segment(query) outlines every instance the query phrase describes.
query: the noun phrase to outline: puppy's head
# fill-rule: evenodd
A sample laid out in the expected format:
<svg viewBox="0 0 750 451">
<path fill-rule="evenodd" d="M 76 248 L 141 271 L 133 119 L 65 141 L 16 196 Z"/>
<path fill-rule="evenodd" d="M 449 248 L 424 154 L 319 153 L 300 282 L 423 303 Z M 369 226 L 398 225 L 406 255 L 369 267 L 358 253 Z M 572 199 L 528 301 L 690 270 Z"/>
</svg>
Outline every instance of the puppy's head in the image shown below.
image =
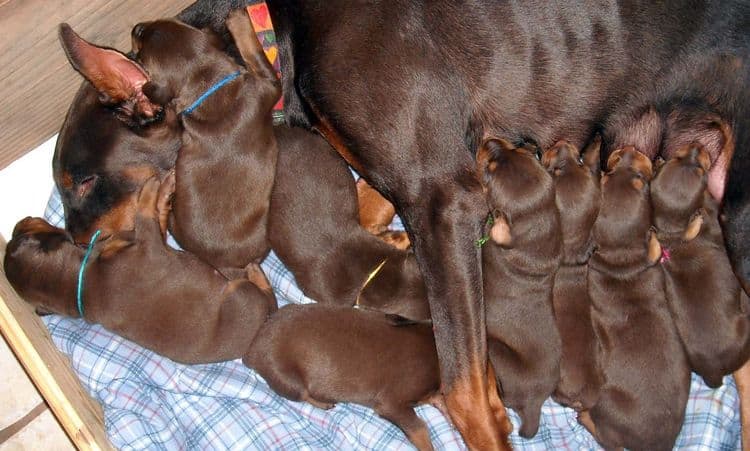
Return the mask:
<svg viewBox="0 0 750 451">
<path fill-rule="evenodd" d="M 542 164 L 552 176 L 555 186 L 555 202 L 560 215 L 564 247 L 565 261 L 570 264 L 577 264 L 586 258 L 590 251 L 590 234 L 599 210 L 600 194 L 599 184 L 600 168 L 600 153 L 601 139 L 598 135 L 583 153 L 566 141 L 560 141 L 543 153 Z"/>
<path fill-rule="evenodd" d="M 552 180 L 540 163 L 541 151 L 535 146 L 529 144 L 518 147 L 503 139 L 491 138 L 485 141 L 479 149 L 477 155 L 477 163 L 479 179 L 486 193 L 489 206 L 495 219 L 489 236 L 497 243 L 506 246 L 511 244 L 513 223 L 521 220 L 525 215 L 534 213 L 554 196 Z"/>
<path fill-rule="evenodd" d="M 671 234 L 676 233 L 682 234 L 683 239 L 689 240 L 698 235 L 702 222 L 702 209 L 708 183 L 708 171 L 711 165 L 710 158 L 703 146 L 698 143 L 692 143 L 682 147 L 675 151 L 673 157 L 661 166 L 651 185 L 651 196 L 654 213 L 654 224 L 659 231 Z"/>
<path fill-rule="evenodd" d="M 621 248 L 640 247 L 648 239 L 651 226 L 651 206 L 649 192 L 649 183 L 653 173 L 651 160 L 632 146 L 617 150 L 610 155 L 607 164 L 607 173 L 601 177 L 601 204 L 600 211 L 594 226 L 594 238 L 599 247 Z"/>
<path fill-rule="evenodd" d="M 181 127 L 174 111 L 145 94 L 144 88 L 152 78 L 141 65 L 117 50 L 92 44 L 82 39 L 67 24 L 61 24 L 59 38 L 71 64 L 86 80 L 75 97 L 61 129 L 53 160 L 53 172 L 56 185 L 60 192 L 65 212 L 66 227 L 77 242 L 87 242 L 95 230 L 100 229 L 105 237 L 119 230 L 132 228 L 134 202 L 141 185 L 154 174 L 162 174 L 173 166 L 181 143 Z"/>
<path fill-rule="evenodd" d="M 131 35 L 134 58 L 149 75 L 150 79 L 143 87 L 144 94 L 164 104 L 175 101 L 178 111 L 185 108 L 222 77 L 240 68 L 223 50 L 226 45 L 219 37 L 209 31 L 203 31 L 174 19 L 139 23 L 132 30 Z"/>
<path fill-rule="evenodd" d="M 77 316 L 75 307 L 69 298 L 69 293 L 62 284 L 70 286 L 74 279 L 71 267 L 76 268 L 84 251 L 74 244 L 70 234 L 64 230 L 48 224 L 44 219 L 28 217 L 18 222 L 14 229 L 12 239 L 8 242 L 4 262 L 4 270 L 9 281 L 16 291 L 27 301 L 44 311 L 73 316 Z"/>
</svg>

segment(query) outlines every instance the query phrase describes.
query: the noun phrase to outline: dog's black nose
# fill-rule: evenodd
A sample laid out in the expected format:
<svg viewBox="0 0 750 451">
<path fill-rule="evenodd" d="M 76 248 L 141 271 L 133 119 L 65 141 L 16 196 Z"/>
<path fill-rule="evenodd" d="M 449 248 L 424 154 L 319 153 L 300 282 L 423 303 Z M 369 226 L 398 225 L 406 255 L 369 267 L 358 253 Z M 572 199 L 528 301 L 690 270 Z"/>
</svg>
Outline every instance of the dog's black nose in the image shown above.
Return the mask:
<svg viewBox="0 0 750 451">
<path fill-rule="evenodd" d="M 141 38 L 143 34 L 145 27 L 146 26 L 142 23 L 138 23 L 133 27 L 132 32 L 131 34 L 133 38 Z"/>
</svg>

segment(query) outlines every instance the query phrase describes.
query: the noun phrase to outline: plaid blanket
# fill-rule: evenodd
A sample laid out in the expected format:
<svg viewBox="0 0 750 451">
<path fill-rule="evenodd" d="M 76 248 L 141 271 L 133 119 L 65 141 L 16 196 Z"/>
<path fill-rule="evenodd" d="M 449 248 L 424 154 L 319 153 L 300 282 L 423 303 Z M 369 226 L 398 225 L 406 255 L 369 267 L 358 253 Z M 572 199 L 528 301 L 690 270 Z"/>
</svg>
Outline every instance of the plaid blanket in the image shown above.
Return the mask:
<svg viewBox="0 0 750 451">
<path fill-rule="evenodd" d="M 104 409 L 106 427 L 112 444 L 120 449 L 211 450 L 215 449 L 390 450 L 413 449 L 400 430 L 365 407 L 342 403 L 327 412 L 305 403 L 289 401 L 273 393 L 260 376 L 237 361 L 205 365 L 184 365 L 173 362 L 84 320 L 51 315 L 44 318 L 54 342 L 68 356 L 83 385 Z M 694 374 L 684 424 L 676 444 L 677 449 L 706 450 L 740 450 L 739 402 L 733 378 L 726 376 L 723 387 L 711 390 Z M 577 423 L 574 411 L 548 400 L 543 407 L 539 433 L 532 439 L 522 439 L 515 433 L 510 437 L 516 450 L 589 450 L 600 449 L 585 429 Z M 298 289 L 292 275 L 272 253 L 262 265 L 272 284 L 280 304 L 313 302 Z M 419 406 L 416 413 L 428 423 L 431 438 L 437 450 L 466 449 L 460 437 L 438 410 L 430 406 Z M 45 216 L 51 223 L 63 226 L 63 217 L 59 194 L 55 192 L 50 199 Z M 510 410 L 516 432 L 520 419 Z"/>
</svg>

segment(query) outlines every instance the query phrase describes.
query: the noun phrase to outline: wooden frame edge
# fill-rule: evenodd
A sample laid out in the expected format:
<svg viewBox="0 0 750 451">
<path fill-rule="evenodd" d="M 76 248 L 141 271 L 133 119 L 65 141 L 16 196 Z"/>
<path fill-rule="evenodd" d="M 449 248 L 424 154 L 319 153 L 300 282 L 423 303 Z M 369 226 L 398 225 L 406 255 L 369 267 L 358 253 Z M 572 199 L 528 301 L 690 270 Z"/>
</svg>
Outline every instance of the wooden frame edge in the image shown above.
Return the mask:
<svg viewBox="0 0 750 451">
<path fill-rule="evenodd" d="M 82 387 L 67 358 L 56 348 L 44 324 L 30 305 L 23 301 L 12 288 L 3 271 L 0 281 L 0 331 L 70 439 L 78 449 L 87 451 L 110 450 L 114 449 L 107 438 L 101 406 L 94 401 Z M 0 235 L 0 259 L 4 259 L 6 244 L 5 240 Z"/>
</svg>

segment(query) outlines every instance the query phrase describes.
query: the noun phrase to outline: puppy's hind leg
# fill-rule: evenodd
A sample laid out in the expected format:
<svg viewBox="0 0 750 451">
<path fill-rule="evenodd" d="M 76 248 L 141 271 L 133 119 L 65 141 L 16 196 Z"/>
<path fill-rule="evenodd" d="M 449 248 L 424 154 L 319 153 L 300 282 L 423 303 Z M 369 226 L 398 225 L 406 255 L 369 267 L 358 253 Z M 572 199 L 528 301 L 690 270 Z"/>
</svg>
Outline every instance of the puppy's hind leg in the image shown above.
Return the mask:
<svg viewBox="0 0 750 451">
<path fill-rule="evenodd" d="M 379 415 L 393 423 L 403 431 L 412 444 L 420 451 L 431 451 L 434 449 L 430 440 L 427 427 L 423 420 L 418 417 L 413 408 L 406 406 L 379 406 L 374 409 Z"/>
</svg>

